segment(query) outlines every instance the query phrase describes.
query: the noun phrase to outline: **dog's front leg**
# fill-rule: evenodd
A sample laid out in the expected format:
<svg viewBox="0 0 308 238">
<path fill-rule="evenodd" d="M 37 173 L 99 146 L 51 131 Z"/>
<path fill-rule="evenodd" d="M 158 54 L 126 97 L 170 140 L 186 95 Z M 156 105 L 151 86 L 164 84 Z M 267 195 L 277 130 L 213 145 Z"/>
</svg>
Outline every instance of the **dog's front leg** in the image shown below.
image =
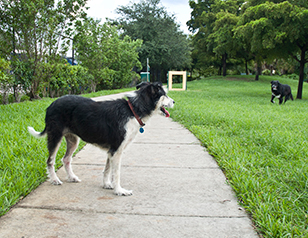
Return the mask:
<svg viewBox="0 0 308 238">
<path fill-rule="evenodd" d="M 272 94 L 271 101 L 272 103 L 276 103 L 274 101 L 275 96 L 273 95 Z"/>
<path fill-rule="evenodd" d="M 123 196 L 128 196 L 132 195 L 132 191 L 130 190 L 123 189 L 120 184 L 120 177 L 121 161 L 122 151 L 118 151 L 114 153 L 111 159 L 112 169 L 113 174 L 114 178 L 114 192 L 116 195 Z"/>
</svg>

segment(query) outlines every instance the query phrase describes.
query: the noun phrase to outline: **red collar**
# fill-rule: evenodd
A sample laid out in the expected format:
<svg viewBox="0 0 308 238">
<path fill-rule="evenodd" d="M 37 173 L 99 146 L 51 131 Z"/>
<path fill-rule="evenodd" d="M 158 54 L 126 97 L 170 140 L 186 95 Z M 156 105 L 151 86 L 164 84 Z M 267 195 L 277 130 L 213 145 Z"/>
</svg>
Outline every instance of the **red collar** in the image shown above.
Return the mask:
<svg viewBox="0 0 308 238">
<path fill-rule="evenodd" d="M 137 114 L 136 114 L 130 101 L 129 100 L 127 101 L 130 108 L 133 114 L 140 125 L 141 127 L 145 126 L 145 125 Z"/>
</svg>

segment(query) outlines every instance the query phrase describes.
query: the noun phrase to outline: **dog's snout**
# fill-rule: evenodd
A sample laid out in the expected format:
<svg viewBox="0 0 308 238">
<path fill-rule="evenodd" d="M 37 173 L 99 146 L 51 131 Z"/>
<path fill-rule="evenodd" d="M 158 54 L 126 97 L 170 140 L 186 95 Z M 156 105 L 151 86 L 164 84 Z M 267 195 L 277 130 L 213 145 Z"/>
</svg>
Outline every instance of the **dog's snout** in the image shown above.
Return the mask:
<svg viewBox="0 0 308 238">
<path fill-rule="evenodd" d="M 169 102 L 169 107 L 173 107 L 175 103 L 175 101 L 171 98 L 169 96 L 170 101 Z"/>
</svg>

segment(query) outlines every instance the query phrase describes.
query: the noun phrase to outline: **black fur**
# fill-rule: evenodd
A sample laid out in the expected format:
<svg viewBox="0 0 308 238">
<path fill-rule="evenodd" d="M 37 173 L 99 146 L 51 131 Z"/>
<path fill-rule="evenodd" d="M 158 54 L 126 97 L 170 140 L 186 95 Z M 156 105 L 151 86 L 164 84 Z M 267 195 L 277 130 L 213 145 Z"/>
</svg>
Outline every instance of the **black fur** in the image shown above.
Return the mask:
<svg viewBox="0 0 308 238">
<path fill-rule="evenodd" d="M 291 99 L 293 102 L 293 97 L 291 92 L 291 88 L 290 86 L 286 84 L 282 84 L 278 81 L 271 81 L 271 87 L 272 95 L 271 102 L 274 103 L 275 103 L 274 100 L 275 97 L 279 98 L 279 104 L 282 104 L 283 100 L 283 97 L 285 97 L 284 104 L 287 100 Z"/>
<path fill-rule="evenodd" d="M 125 126 L 129 119 L 134 116 L 128 105 L 127 100 L 121 99 L 108 101 L 96 102 L 90 99 L 79 96 L 69 95 L 60 98 L 55 101 L 47 108 L 45 121 L 46 126 L 42 134 L 47 132 L 48 138 L 48 149 L 52 151 L 65 134 L 71 133 L 76 135 L 86 142 L 97 145 L 102 148 L 108 149 L 112 155 L 119 147 L 124 139 L 126 133 Z M 161 87 L 161 83 L 148 84 L 144 83 L 137 86 L 137 97 L 129 98 L 137 115 L 142 118 L 151 114 L 155 108 L 157 102 L 165 92 Z"/>
</svg>

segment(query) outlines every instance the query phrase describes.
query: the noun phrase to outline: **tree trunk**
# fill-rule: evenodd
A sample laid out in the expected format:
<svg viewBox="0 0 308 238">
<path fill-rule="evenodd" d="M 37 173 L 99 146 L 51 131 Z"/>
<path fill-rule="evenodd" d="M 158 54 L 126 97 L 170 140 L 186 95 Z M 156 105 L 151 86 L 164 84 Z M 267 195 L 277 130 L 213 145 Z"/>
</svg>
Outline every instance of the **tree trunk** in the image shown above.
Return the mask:
<svg viewBox="0 0 308 238">
<path fill-rule="evenodd" d="M 222 56 L 221 58 L 221 62 L 219 66 L 218 75 L 221 76 L 222 72 L 223 58 Z"/>
<path fill-rule="evenodd" d="M 246 75 L 250 74 L 248 72 L 248 62 L 246 58 L 245 61 L 245 69 Z"/>
<path fill-rule="evenodd" d="M 2 104 L 6 105 L 7 103 L 8 105 L 8 94 L 5 90 L 2 94 Z"/>
<path fill-rule="evenodd" d="M 227 55 L 225 52 L 222 57 L 223 72 L 223 76 L 226 76 L 226 71 L 227 69 L 226 70 L 227 66 L 226 68 L 227 64 L 226 66 Z"/>
<path fill-rule="evenodd" d="M 270 76 L 273 76 L 273 72 L 274 68 L 273 65 L 270 65 Z"/>
<path fill-rule="evenodd" d="M 39 85 L 39 82 L 35 80 L 34 81 L 33 79 L 31 88 L 30 93 L 30 99 L 41 99 L 41 97 L 37 94 Z"/>
<path fill-rule="evenodd" d="M 261 62 L 257 61 L 257 66 L 255 80 L 258 81 L 259 79 L 259 75 L 261 75 Z"/>
<path fill-rule="evenodd" d="M 151 69 L 150 76 L 151 74 L 150 78 L 150 82 L 154 82 L 157 81 L 157 75 L 158 69 L 154 66 L 152 66 Z"/>
<path fill-rule="evenodd" d="M 306 61 L 305 59 L 305 55 L 306 47 L 302 48 L 301 49 L 301 53 L 300 66 L 299 81 L 298 85 L 297 96 L 296 98 L 298 99 L 302 99 L 303 82 L 304 80 L 304 69 Z"/>
<path fill-rule="evenodd" d="M 219 77 L 220 76 L 222 71 L 222 65 L 220 64 L 218 72 Z"/>
<path fill-rule="evenodd" d="M 29 96 L 30 96 L 30 100 L 35 99 L 41 99 L 41 97 L 37 94 L 35 94 L 33 90 L 31 90 Z"/>
</svg>

